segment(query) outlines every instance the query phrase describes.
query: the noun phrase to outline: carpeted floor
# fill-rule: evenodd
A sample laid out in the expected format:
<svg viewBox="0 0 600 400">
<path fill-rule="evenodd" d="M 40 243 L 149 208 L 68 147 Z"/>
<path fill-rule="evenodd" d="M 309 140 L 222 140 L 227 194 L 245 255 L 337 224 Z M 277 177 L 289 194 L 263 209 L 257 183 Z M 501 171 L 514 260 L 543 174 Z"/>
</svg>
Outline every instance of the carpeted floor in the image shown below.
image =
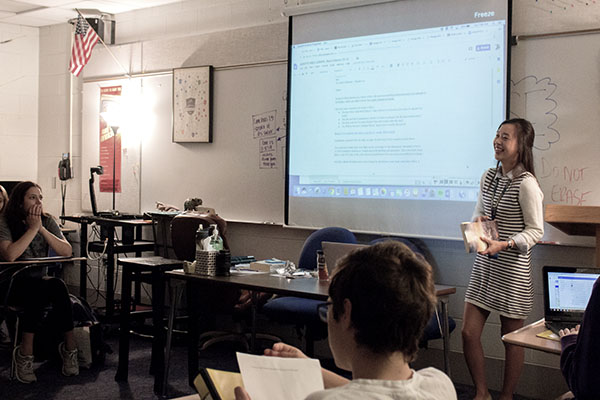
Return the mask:
<svg viewBox="0 0 600 400">
<path fill-rule="evenodd" d="M 10 360 L 10 349 L 5 346 L 0 349 L 0 399 L 6 400 L 19 399 L 95 400 L 122 399 L 155 399 L 159 397 L 153 393 L 153 377 L 149 373 L 151 340 L 147 338 L 133 336 L 131 342 L 129 372 L 129 382 L 115 382 L 114 378 L 118 362 L 118 336 L 116 332 L 106 338 L 107 343 L 111 346 L 113 353 L 107 355 L 104 365 L 81 370 L 78 377 L 62 377 L 59 363 L 49 361 L 35 364 L 38 382 L 27 385 L 9 380 Z M 168 387 L 168 399 L 195 393 L 194 389 L 187 385 L 187 360 L 186 347 L 181 343 L 176 343 L 173 348 Z M 200 362 L 207 367 L 229 370 L 236 370 L 235 349 L 231 344 L 220 344 L 200 353 Z M 474 389 L 466 385 L 456 385 L 459 400 L 473 399 Z M 322 360 L 323 364 L 327 369 L 332 367 L 332 360 Z M 522 397 L 515 397 L 515 400 L 529 400 Z M 498 398 L 498 393 L 492 393 L 494 398 Z"/>
</svg>

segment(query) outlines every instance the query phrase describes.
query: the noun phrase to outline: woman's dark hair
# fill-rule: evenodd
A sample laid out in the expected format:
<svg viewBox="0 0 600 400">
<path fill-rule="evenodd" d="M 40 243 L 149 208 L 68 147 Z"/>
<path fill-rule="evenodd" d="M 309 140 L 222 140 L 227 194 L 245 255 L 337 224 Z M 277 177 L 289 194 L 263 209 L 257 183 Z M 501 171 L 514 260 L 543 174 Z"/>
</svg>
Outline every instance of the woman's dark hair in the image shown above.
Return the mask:
<svg viewBox="0 0 600 400">
<path fill-rule="evenodd" d="M 29 181 L 23 181 L 16 185 L 11 192 L 9 200 L 4 210 L 4 215 L 11 233 L 13 241 L 18 240 L 26 231 L 28 227 L 25 221 L 28 213 L 24 209 L 24 199 L 27 192 L 31 187 L 36 187 L 41 191 L 41 187 L 36 183 Z M 43 215 L 42 220 L 49 217 L 47 215 Z"/>
<path fill-rule="evenodd" d="M 407 362 L 413 361 L 418 348 L 418 344 L 427 323 L 434 310 L 436 300 L 432 269 L 424 259 L 416 255 L 405 245 L 396 241 L 387 241 L 354 251 L 342 259 L 332 277 L 329 292 L 332 303 L 331 310 L 336 321 L 344 311 L 344 302 L 347 298 L 351 304 L 351 322 L 354 329 L 357 344 L 379 354 L 402 352 Z"/>
<path fill-rule="evenodd" d="M 535 137 L 535 132 L 531 123 L 525 119 L 519 118 L 513 118 L 505 121 L 500 124 L 498 130 L 502 126 L 508 124 L 515 126 L 517 134 L 518 146 L 518 162 L 524 166 L 525 170 L 529 172 L 534 176 L 535 176 L 532 150 Z M 497 169 L 500 165 L 500 162 L 497 163 Z"/>
</svg>

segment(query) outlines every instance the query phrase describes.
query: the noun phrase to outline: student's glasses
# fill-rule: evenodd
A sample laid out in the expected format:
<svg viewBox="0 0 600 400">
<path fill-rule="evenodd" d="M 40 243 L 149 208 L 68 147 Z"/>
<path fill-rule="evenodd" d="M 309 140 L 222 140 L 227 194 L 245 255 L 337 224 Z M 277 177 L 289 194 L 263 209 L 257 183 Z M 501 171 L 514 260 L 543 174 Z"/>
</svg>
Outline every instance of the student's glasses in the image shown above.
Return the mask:
<svg viewBox="0 0 600 400">
<path fill-rule="evenodd" d="M 327 318 L 328 314 L 329 306 L 332 305 L 332 302 L 324 302 L 326 303 L 321 303 L 317 305 L 317 309 L 318 315 L 321 321 L 327 323 Z"/>
</svg>

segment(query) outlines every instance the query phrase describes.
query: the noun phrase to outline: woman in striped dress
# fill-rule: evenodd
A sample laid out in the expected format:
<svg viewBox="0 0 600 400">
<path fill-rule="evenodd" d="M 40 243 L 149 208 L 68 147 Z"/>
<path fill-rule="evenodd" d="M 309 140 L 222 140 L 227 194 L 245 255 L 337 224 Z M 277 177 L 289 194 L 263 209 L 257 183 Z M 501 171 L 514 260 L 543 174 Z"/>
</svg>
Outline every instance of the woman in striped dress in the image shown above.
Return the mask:
<svg viewBox="0 0 600 400">
<path fill-rule="evenodd" d="M 488 245 L 487 249 L 477 254 L 466 293 L 462 332 L 464 355 L 477 391 L 476 400 L 491 399 L 485 378 L 484 355 L 481 339 L 482 330 L 491 311 L 500 314 L 502 335 L 520 328 L 531 311 L 533 303 L 533 290 L 531 274 L 531 249 L 543 235 L 543 195 L 534 173 L 532 149 L 535 135 L 532 124 L 523 119 L 512 119 L 504 122 L 499 127 L 493 142 L 497 166 L 486 171 L 482 176 L 480 193 L 473 217 L 473 221 L 493 219 L 497 221 L 499 237 L 498 241 L 482 238 Z M 524 365 L 524 351 L 522 347 L 505 344 L 505 363 L 503 387 L 500 400 L 511 399 Z"/>
</svg>

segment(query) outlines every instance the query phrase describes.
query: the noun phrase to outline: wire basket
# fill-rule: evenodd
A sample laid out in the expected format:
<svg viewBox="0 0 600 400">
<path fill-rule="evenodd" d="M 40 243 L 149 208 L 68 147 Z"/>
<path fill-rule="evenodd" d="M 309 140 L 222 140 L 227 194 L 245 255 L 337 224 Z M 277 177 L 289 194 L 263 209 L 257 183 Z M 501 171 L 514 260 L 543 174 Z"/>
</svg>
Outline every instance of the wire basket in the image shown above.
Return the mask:
<svg viewBox="0 0 600 400">
<path fill-rule="evenodd" d="M 215 276 L 216 274 L 217 259 L 218 251 L 213 251 L 197 250 L 196 253 L 196 261 L 195 274 L 199 275 L 210 276 Z"/>
</svg>

